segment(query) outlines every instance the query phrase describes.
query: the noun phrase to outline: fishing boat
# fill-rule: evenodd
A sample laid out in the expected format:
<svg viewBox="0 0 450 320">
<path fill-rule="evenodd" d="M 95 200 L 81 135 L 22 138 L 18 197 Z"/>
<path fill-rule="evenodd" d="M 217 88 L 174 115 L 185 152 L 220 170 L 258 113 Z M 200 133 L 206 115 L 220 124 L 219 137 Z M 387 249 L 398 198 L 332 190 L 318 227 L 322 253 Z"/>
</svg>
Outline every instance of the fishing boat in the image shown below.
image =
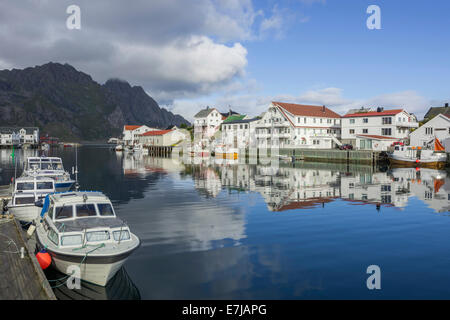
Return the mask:
<svg viewBox="0 0 450 320">
<path fill-rule="evenodd" d="M 422 167 L 438 169 L 443 169 L 445 166 L 447 158 L 447 155 L 443 146 L 437 138 L 435 138 L 434 143 L 434 149 L 424 149 L 421 147 L 396 145 L 393 151 L 388 153 L 388 157 L 390 162 L 393 166 L 403 166 Z"/>
<path fill-rule="evenodd" d="M 37 218 L 38 218 L 40 212 L 40 208 L 34 204 L 39 200 L 44 199 L 47 194 L 55 192 L 55 185 L 53 179 L 44 177 L 20 177 L 15 180 L 14 187 L 10 202 L 7 207 L 10 213 L 14 215 L 16 219 L 22 222 L 27 223 L 31 222 Z"/>
<path fill-rule="evenodd" d="M 47 195 L 43 204 L 40 219 L 36 223 L 36 236 L 38 248 L 46 250 L 51 256 L 54 267 L 64 274 L 71 275 L 74 266 L 80 268 L 80 278 L 85 281 L 102 286 L 106 285 L 122 266 L 132 252 L 138 248 L 140 244 L 139 238 L 131 232 L 128 226 L 120 219 L 116 215 L 111 202 L 102 192 L 77 191 L 52 194 Z"/>
<path fill-rule="evenodd" d="M 71 179 L 70 174 L 64 170 L 63 164 L 61 158 L 57 157 L 28 157 L 26 162 L 24 171 L 22 176 L 49 177 L 55 180 L 55 187 L 57 192 L 66 191 L 70 189 L 75 182 L 75 180 Z"/>
</svg>

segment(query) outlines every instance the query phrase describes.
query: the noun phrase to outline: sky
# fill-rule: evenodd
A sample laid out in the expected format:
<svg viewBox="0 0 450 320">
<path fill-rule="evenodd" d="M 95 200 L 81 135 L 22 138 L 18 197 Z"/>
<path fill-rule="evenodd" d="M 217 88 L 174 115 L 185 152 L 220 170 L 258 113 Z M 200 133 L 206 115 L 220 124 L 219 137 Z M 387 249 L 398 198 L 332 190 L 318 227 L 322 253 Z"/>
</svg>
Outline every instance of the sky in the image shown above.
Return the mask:
<svg viewBox="0 0 450 320">
<path fill-rule="evenodd" d="M 191 120 L 196 112 L 207 106 L 215 107 L 224 112 L 230 109 L 253 116 L 259 115 L 266 110 L 271 101 L 324 105 L 341 114 L 345 114 L 349 109 L 364 107 L 404 108 L 422 118 L 428 108 L 450 102 L 450 0 L 421 1 L 401 0 L 252 0 L 135 0 L 131 1 L 111 0 L 1 0 L 0 5 L 0 69 L 24 68 L 51 62 L 69 63 L 79 70 L 91 75 L 96 82 L 103 83 L 110 78 L 119 78 L 127 81 L 132 85 L 140 86 L 162 106 Z M 371 14 L 366 11 L 371 4 L 380 7 L 381 29 L 369 29 L 366 23 Z M 72 14 L 65 11 L 71 4 L 80 7 L 80 29 L 67 29 L 66 21 Z"/>
</svg>

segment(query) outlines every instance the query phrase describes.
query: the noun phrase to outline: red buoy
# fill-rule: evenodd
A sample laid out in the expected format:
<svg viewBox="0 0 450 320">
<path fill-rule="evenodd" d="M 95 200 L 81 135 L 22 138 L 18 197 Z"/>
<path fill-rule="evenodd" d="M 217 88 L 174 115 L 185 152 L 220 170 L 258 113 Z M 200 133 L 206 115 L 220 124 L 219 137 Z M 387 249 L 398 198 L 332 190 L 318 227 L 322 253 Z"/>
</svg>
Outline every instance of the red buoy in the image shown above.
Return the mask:
<svg viewBox="0 0 450 320">
<path fill-rule="evenodd" d="M 42 250 L 36 254 L 36 257 L 42 269 L 44 270 L 50 266 L 51 262 L 51 257 L 49 253 L 44 250 Z"/>
</svg>

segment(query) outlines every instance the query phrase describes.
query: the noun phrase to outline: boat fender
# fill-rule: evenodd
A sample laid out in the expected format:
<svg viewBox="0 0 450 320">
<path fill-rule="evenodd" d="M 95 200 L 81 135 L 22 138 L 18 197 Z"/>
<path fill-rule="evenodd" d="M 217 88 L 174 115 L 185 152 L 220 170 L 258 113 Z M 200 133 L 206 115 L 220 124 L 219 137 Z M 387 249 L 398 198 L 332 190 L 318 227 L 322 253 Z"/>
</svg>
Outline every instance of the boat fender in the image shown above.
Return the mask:
<svg viewBox="0 0 450 320">
<path fill-rule="evenodd" d="M 47 269 L 50 266 L 51 262 L 51 257 L 49 253 L 44 249 L 43 249 L 36 254 L 36 257 L 40 265 L 43 270 Z"/>
<path fill-rule="evenodd" d="M 27 232 L 28 237 L 31 237 L 35 231 L 36 227 L 35 225 L 31 224 L 28 229 Z"/>
<path fill-rule="evenodd" d="M 420 160 L 418 159 L 417 158 L 415 162 L 418 163 L 419 163 Z"/>
</svg>

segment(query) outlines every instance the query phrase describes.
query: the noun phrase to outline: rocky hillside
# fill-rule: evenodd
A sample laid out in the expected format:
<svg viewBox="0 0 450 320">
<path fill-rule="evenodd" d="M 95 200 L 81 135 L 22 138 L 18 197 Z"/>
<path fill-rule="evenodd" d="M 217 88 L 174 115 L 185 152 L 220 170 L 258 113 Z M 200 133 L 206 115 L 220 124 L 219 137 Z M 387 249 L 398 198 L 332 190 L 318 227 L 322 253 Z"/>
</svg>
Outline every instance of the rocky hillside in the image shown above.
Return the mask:
<svg viewBox="0 0 450 320">
<path fill-rule="evenodd" d="M 77 70 L 68 64 L 49 63 L 44 65 L 20 70 L 0 70 L 0 126 L 38 126 L 42 132 L 65 139 L 82 140 L 97 140 L 119 135 L 124 124 L 144 124 L 155 127 L 165 128 L 171 125 L 179 126 L 183 123 L 190 124 L 182 116 L 176 115 L 164 109 L 140 87 L 136 86 L 132 87 L 124 80 L 108 80 L 103 86 L 96 82 L 88 75 Z"/>
</svg>

